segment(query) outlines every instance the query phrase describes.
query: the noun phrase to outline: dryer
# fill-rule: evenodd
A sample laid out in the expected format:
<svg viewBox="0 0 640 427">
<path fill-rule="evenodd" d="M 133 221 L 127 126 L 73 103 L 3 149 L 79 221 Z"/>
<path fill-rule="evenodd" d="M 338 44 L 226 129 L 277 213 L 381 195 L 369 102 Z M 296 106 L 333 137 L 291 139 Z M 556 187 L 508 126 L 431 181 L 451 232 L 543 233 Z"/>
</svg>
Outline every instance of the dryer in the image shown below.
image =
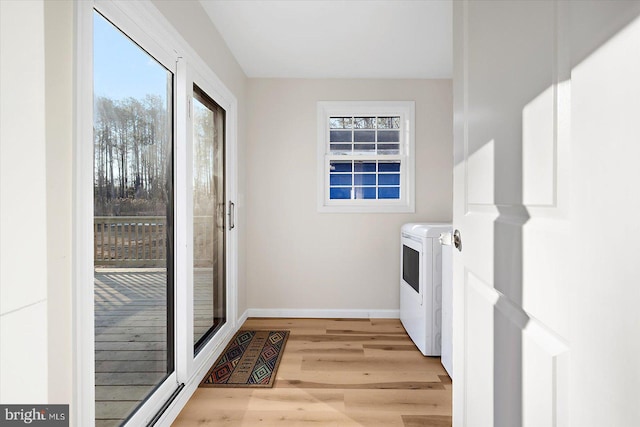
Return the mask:
<svg viewBox="0 0 640 427">
<path fill-rule="evenodd" d="M 441 356 L 442 297 L 442 248 L 439 238 L 441 233 L 451 233 L 451 224 L 443 223 L 411 223 L 403 225 L 401 230 L 400 279 L 400 319 L 405 329 L 420 351 L 426 356 Z"/>
</svg>

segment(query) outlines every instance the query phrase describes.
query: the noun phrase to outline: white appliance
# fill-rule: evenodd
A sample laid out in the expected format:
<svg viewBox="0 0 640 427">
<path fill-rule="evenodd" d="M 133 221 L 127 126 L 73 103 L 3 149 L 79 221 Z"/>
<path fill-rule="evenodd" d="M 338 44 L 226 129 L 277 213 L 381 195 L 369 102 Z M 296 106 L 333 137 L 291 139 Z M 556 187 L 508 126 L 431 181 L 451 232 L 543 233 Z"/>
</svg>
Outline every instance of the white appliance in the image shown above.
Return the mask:
<svg viewBox="0 0 640 427">
<path fill-rule="evenodd" d="M 451 224 L 441 223 L 410 223 L 402 226 L 401 236 L 400 313 L 401 321 L 408 334 L 419 349 L 425 356 L 441 356 L 442 297 L 442 246 L 439 240 L 441 233 L 451 233 Z M 443 267 L 450 269 L 451 265 Z"/>
</svg>

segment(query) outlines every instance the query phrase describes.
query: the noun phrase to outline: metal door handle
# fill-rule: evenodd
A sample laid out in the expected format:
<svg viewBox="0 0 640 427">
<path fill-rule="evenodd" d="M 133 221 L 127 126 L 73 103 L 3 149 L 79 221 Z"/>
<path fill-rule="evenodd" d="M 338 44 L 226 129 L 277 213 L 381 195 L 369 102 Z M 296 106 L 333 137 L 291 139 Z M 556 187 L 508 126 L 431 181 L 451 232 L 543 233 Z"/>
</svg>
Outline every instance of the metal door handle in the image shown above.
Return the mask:
<svg viewBox="0 0 640 427">
<path fill-rule="evenodd" d="M 462 242 L 460 230 L 456 229 L 453 234 L 453 243 L 456 248 L 461 252 L 462 250 Z"/>
<path fill-rule="evenodd" d="M 229 230 L 231 230 L 236 227 L 235 226 L 235 205 L 233 202 L 229 201 L 229 210 L 228 214 L 229 218 Z"/>
</svg>

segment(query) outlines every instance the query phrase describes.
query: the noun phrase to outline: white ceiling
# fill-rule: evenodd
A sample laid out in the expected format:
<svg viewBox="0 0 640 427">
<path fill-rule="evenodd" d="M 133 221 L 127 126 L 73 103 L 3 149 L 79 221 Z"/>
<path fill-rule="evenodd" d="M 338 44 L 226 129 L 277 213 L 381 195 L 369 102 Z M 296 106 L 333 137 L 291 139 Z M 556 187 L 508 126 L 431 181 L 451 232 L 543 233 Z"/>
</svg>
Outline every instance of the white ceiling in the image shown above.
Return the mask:
<svg viewBox="0 0 640 427">
<path fill-rule="evenodd" d="M 450 78 L 452 71 L 452 0 L 201 0 L 201 3 L 248 77 L 305 78 Z"/>
</svg>

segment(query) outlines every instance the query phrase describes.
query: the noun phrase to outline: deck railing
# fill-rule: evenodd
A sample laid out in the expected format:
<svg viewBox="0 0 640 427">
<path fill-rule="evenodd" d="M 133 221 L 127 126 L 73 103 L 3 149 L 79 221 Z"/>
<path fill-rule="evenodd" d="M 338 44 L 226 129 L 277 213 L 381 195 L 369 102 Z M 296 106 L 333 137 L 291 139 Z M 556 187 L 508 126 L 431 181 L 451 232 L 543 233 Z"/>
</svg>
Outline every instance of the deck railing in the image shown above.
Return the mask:
<svg viewBox="0 0 640 427">
<path fill-rule="evenodd" d="M 95 216 L 94 221 L 94 265 L 120 267 L 162 267 L 166 266 L 167 231 L 164 216 Z M 194 262 L 196 266 L 207 266 L 213 264 L 213 253 L 215 234 L 212 216 L 199 216 L 194 218 L 194 236 L 196 236 L 194 247 Z"/>
</svg>

